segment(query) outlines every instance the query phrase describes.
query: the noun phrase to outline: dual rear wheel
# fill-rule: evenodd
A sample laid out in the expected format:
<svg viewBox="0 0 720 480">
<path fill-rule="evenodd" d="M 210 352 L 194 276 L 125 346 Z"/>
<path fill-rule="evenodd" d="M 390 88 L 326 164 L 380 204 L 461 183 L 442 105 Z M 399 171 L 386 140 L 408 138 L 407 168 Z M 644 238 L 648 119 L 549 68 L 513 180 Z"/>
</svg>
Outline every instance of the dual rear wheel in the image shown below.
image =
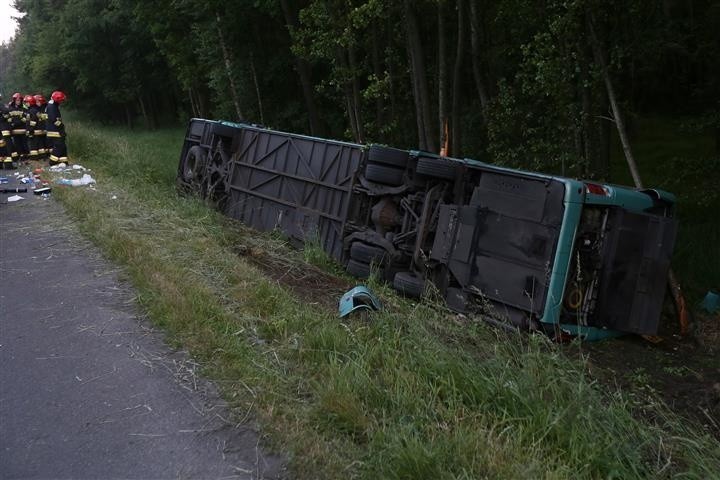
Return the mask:
<svg viewBox="0 0 720 480">
<path fill-rule="evenodd" d="M 406 151 L 383 146 L 372 145 L 368 152 L 367 163 L 365 171 L 365 178 L 370 181 L 391 186 L 398 186 L 402 184 L 404 180 L 404 175 L 409 159 L 409 153 Z"/>
<path fill-rule="evenodd" d="M 360 242 L 353 242 L 350 249 L 350 259 L 347 264 L 346 269 L 349 274 L 362 279 L 366 279 L 371 275 L 373 267 L 382 270 L 390 265 L 390 256 L 386 250 L 380 247 Z M 399 292 L 407 297 L 418 298 L 423 295 L 425 288 L 425 279 L 415 273 L 406 271 L 396 272 L 393 278 L 393 287 Z"/>
</svg>

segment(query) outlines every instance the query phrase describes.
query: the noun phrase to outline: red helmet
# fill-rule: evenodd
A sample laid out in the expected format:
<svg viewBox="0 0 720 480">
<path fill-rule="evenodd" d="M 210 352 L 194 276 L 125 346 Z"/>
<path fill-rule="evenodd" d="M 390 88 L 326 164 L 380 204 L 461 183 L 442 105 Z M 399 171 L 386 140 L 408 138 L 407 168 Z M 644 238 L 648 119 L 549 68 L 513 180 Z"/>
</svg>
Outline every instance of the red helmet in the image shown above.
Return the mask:
<svg viewBox="0 0 720 480">
<path fill-rule="evenodd" d="M 54 91 L 51 95 L 52 100 L 56 103 L 61 103 L 66 100 L 66 95 L 61 91 Z"/>
<path fill-rule="evenodd" d="M 36 105 L 40 106 L 46 103 L 45 97 L 41 94 L 36 94 L 38 95 L 34 95 L 34 97 Z"/>
<path fill-rule="evenodd" d="M 22 94 L 18 92 L 17 92 L 13 94 L 12 97 L 13 100 L 22 99 Z"/>
<path fill-rule="evenodd" d="M 26 95 L 23 99 L 23 103 L 27 103 L 29 105 L 35 105 L 35 98 L 31 95 Z"/>
</svg>

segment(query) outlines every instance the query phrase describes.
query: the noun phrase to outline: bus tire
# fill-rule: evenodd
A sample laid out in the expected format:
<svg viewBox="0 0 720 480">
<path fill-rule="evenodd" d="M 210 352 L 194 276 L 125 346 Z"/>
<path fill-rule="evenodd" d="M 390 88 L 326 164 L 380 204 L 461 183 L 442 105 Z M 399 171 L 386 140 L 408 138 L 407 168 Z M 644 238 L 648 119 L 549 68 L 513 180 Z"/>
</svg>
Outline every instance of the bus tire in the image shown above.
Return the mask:
<svg viewBox="0 0 720 480">
<path fill-rule="evenodd" d="M 375 163 L 380 163 L 397 167 L 404 169 L 409 161 L 409 153 L 403 150 L 376 145 L 372 145 L 369 149 L 368 154 L 368 162 Z"/>
<path fill-rule="evenodd" d="M 404 170 L 393 167 L 375 164 L 367 164 L 365 172 L 365 177 L 367 180 L 393 186 L 400 186 L 403 182 Z"/>
<path fill-rule="evenodd" d="M 353 242 L 350 249 L 350 257 L 354 260 L 368 264 L 380 264 L 386 261 L 389 257 L 388 253 L 385 249 L 367 244 L 362 242 Z"/>
<path fill-rule="evenodd" d="M 425 289 L 425 279 L 422 278 L 411 272 L 398 272 L 395 276 L 393 282 L 393 287 L 402 294 L 408 297 L 417 298 L 421 297 Z"/>
<path fill-rule="evenodd" d="M 452 161 L 441 158 L 420 158 L 417 163 L 416 170 L 417 173 L 425 176 L 447 180 L 455 180 L 457 167 Z"/>
<path fill-rule="evenodd" d="M 369 264 L 361 262 L 351 259 L 346 266 L 346 271 L 351 275 L 358 278 L 363 279 L 367 279 L 371 274 L 371 267 Z"/>
</svg>

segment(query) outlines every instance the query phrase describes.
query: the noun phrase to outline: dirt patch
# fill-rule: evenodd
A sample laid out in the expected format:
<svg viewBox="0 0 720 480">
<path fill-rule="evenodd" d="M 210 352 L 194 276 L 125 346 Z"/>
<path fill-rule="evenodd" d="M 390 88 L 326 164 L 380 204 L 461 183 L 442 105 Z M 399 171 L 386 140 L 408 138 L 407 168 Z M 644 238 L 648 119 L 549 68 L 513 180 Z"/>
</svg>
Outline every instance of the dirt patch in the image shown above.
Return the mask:
<svg viewBox="0 0 720 480">
<path fill-rule="evenodd" d="M 656 397 L 662 399 L 672 411 L 694 422 L 720 440 L 720 364 L 716 354 L 719 343 L 709 343 L 706 338 L 699 338 L 696 333 L 714 331 L 720 327 L 720 318 L 707 318 L 696 314 L 694 328 L 695 336 L 683 338 L 676 334 L 664 336 L 660 343 L 653 344 L 638 336 L 629 336 L 607 341 L 583 345 L 583 352 L 589 354 L 591 367 L 601 381 L 617 385 L 627 392 L 646 399 Z"/>
<path fill-rule="evenodd" d="M 695 314 L 691 328 L 693 338 L 697 341 L 700 347 L 710 353 L 716 354 L 720 353 L 720 313 L 712 315 L 700 312 Z"/>
<path fill-rule="evenodd" d="M 234 248 L 235 252 L 258 268 L 270 278 L 292 291 L 298 298 L 309 304 L 317 304 L 329 310 L 336 311 L 340 297 L 355 285 L 354 284 L 314 266 L 294 258 L 286 258 L 258 248 L 239 245 Z"/>
</svg>

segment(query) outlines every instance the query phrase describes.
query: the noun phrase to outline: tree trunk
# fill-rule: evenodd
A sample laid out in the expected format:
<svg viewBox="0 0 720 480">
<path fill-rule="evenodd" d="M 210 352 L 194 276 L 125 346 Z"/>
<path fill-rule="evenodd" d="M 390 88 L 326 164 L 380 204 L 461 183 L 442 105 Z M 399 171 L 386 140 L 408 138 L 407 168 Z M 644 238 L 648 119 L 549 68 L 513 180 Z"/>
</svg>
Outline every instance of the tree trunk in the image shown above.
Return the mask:
<svg viewBox="0 0 720 480">
<path fill-rule="evenodd" d="M 234 105 L 238 122 L 244 119 L 240 107 L 239 99 L 232 71 L 232 67 L 229 52 L 223 36 L 221 25 L 221 18 L 219 12 L 216 12 L 216 26 L 220 45 L 223 56 L 226 73 L 229 82 L 230 90 Z"/>
<path fill-rule="evenodd" d="M 610 147 L 611 125 L 606 121 L 600 120 L 601 115 L 606 115 L 610 108 L 606 90 L 601 89 L 597 94 L 596 104 L 594 106 L 596 115 L 593 115 L 593 130 L 594 134 L 593 155 L 591 166 L 596 178 L 607 181 L 610 174 Z M 594 54 L 593 49 L 586 46 L 584 49 L 587 67 L 587 72 L 591 71 Z M 601 47 L 599 54 L 604 55 L 603 60 L 606 66 L 608 61 L 606 52 Z M 600 29 L 600 35 L 604 38 L 606 28 Z M 591 36 L 587 26 L 586 24 L 586 35 Z M 596 36 L 595 31 L 592 36 Z"/>
<path fill-rule="evenodd" d="M 487 125 L 487 114 L 489 106 L 489 96 L 484 81 L 481 68 L 480 47 L 479 33 L 480 29 L 477 8 L 477 2 L 474 0 L 469 0 L 470 10 L 471 34 L 472 69 L 474 80 L 481 105 L 483 120 Z"/>
<path fill-rule="evenodd" d="M 603 65 L 603 77 L 617 130 L 619 135 L 628 166 L 632 176 L 634 183 L 637 188 L 643 188 L 642 182 L 637 165 L 632 152 L 627 132 L 616 98 L 613 85 L 610 79 L 607 69 Z"/>
<path fill-rule="evenodd" d="M 390 107 L 389 118 L 393 119 L 397 118 L 397 109 L 396 86 L 396 77 L 395 66 L 393 61 L 387 61 L 387 70 L 389 87 Z"/>
<path fill-rule="evenodd" d="M 445 136 L 446 132 L 445 127 L 447 123 L 447 98 L 446 100 L 447 88 L 446 39 L 444 13 L 444 0 L 440 0 L 437 7 L 438 15 L 438 88 L 438 121 L 440 144 L 440 155 L 449 155 L 446 145 L 448 140 Z"/>
<path fill-rule="evenodd" d="M 640 177 L 638 168 L 631 149 L 627 132 L 617 101 L 613 85 L 610 78 L 603 50 L 596 36 L 591 19 L 588 19 L 588 29 L 595 60 L 601 68 L 601 72 L 607 93 L 614 119 L 624 152 L 635 186 L 639 188 L 643 188 L 642 181 Z"/>
<path fill-rule="evenodd" d="M 592 109 L 592 100 L 587 65 L 580 66 L 580 83 L 579 87 L 581 91 L 581 124 L 582 140 L 581 149 L 578 153 L 583 159 L 580 176 L 588 178 L 595 178 L 594 171 L 595 164 L 594 160 L 593 141 L 593 119 L 591 115 Z M 580 54 L 583 53 L 581 48 Z M 579 54 L 579 58 L 582 58 Z"/>
<path fill-rule="evenodd" d="M 415 111 L 415 115 L 418 137 L 418 148 L 422 150 L 428 150 L 427 144 L 426 131 L 423 121 L 423 114 L 420 97 L 418 82 L 417 78 L 414 73 L 413 58 L 409 46 L 409 40 L 408 42 L 408 50 L 409 62 L 411 66 L 410 75 Z"/>
<path fill-rule="evenodd" d="M 588 16 L 588 28 L 590 35 L 591 43 L 596 60 L 600 66 L 615 121 L 616 126 L 633 180 L 637 188 L 643 188 L 643 186 L 635 160 L 631 150 L 629 141 L 619 108 L 615 94 L 614 89 L 605 60 L 605 56 L 601 46 L 594 32 L 592 16 Z M 689 330 L 689 313 L 685 299 L 678 281 L 672 269 L 668 271 L 668 285 L 674 300 L 679 319 L 680 327 L 680 333 L 685 336 Z"/>
<path fill-rule="evenodd" d="M 193 87 L 191 90 L 191 95 L 193 96 L 197 111 L 197 116 L 200 118 L 204 118 L 204 105 L 202 93 L 198 89 Z"/>
<path fill-rule="evenodd" d="M 156 130 L 159 123 L 159 119 L 158 114 L 159 110 L 158 106 L 159 98 L 158 96 L 152 95 L 150 98 L 150 111 L 151 129 Z"/>
<path fill-rule="evenodd" d="M 457 0 L 457 26 L 458 30 L 456 54 L 453 76 L 452 112 L 451 133 L 452 142 L 451 145 L 451 151 L 452 155 L 460 155 L 461 151 L 461 135 L 462 131 L 460 123 L 460 119 L 461 75 L 461 71 L 464 57 L 465 37 L 465 29 L 464 0 Z"/>
<path fill-rule="evenodd" d="M 256 70 L 254 61 L 254 57 L 252 52 L 250 52 L 250 66 L 254 84 L 258 106 L 258 111 L 260 119 L 260 123 L 264 125 L 264 116 L 262 99 Z"/>
<path fill-rule="evenodd" d="M 606 181 L 610 181 L 610 150 L 611 126 L 608 121 L 599 120 L 595 123 L 598 125 L 598 136 L 597 159 L 596 169 L 599 179 Z M 600 92 L 600 96 L 598 112 L 605 115 L 609 109 L 609 103 L 605 92 Z"/>
<path fill-rule="evenodd" d="M 341 82 L 345 103 L 346 113 L 354 141 L 361 144 L 361 137 L 360 128 L 358 124 L 358 120 L 359 116 L 356 112 L 356 108 L 355 97 L 353 91 L 353 84 L 351 75 L 342 79 Z M 349 61 L 347 56 L 349 52 L 346 51 L 340 47 L 337 47 L 335 64 L 340 66 L 341 69 L 346 72 L 350 71 Z"/>
<path fill-rule="evenodd" d="M 357 130 L 357 143 L 364 143 L 365 137 L 364 127 L 361 110 L 360 87 L 358 81 L 357 68 L 357 64 L 354 47 L 350 46 L 348 48 L 348 61 L 351 74 L 351 89 L 353 105 L 353 113 Z"/>
<path fill-rule="evenodd" d="M 382 69 L 382 64 L 380 54 L 380 44 L 378 36 L 378 29 L 376 24 L 372 24 L 372 60 L 373 72 L 377 81 L 382 81 L 385 76 Z M 383 129 L 383 99 L 378 95 L 375 100 L 375 117 L 376 131 L 379 132 Z"/>
<path fill-rule="evenodd" d="M 307 111 L 311 135 L 322 135 L 323 131 L 314 98 L 314 91 L 311 72 L 311 66 L 307 61 L 293 54 L 294 59 Z M 292 8 L 288 0 L 280 0 L 281 7 L 283 12 L 288 32 L 292 43 L 292 31 L 297 28 L 299 23 L 296 9 Z"/>
<path fill-rule="evenodd" d="M 196 99 L 198 107 L 199 114 L 201 118 L 206 118 L 208 111 L 207 105 L 208 101 L 206 88 L 201 88 L 195 90 Z"/>
<path fill-rule="evenodd" d="M 419 116 L 418 121 L 418 127 L 423 131 L 418 133 L 421 143 L 420 148 L 434 152 L 437 151 L 436 144 L 433 133 L 431 107 L 427 80 L 425 75 L 426 71 L 424 57 L 418 24 L 414 9 L 414 4 L 408 0 L 404 0 L 404 6 L 406 17 L 406 23 L 408 47 L 411 63 L 411 74 L 413 78 L 416 108 Z"/>
<path fill-rule="evenodd" d="M 573 141 L 575 149 L 576 155 L 580 158 L 582 157 L 582 153 L 584 149 L 582 139 L 582 128 L 578 126 L 575 121 L 573 124 Z M 566 168 L 565 160 L 565 156 L 561 154 L 561 173 L 563 176 L 567 175 Z M 576 175 L 584 177 L 584 172 L 580 166 L 579 171 L 573 172 Z"/>
<path fill-rule="evenodd" d="M 132 118 L 132 114 L 130 109 L 130 105 L 126 103 L 125 108 L 126 120 L 128 128 L 132 129 L 133 125 Z"/>
<path fill-rule="evenodd" d="M 150 128 L 149 120 L 146 109 L 145 104 L 141 95 L 138 96 L 139 103 L 143 117 L 145 128 L 148 129 Z"/>
<path fill-rule="evenodd" d="M 353 112 L 352 97 L 351 89 L 348 84 L 344 84 L 344 92 L 346 108 L 347 115 L 350 123 L 350 128 L 355 142 L 360 143 L 359 137 L 359 133 L 358 128 L 356 122 L 356 118 Z"/>
<path fill-rule="evenodd" d="M 191 108 L 191 116 L 193 117 L 197 117 L 199 116 L 193 96 L 191 87 L 187 89 L 189 90 L 187 90 Z"/>
</svg>

